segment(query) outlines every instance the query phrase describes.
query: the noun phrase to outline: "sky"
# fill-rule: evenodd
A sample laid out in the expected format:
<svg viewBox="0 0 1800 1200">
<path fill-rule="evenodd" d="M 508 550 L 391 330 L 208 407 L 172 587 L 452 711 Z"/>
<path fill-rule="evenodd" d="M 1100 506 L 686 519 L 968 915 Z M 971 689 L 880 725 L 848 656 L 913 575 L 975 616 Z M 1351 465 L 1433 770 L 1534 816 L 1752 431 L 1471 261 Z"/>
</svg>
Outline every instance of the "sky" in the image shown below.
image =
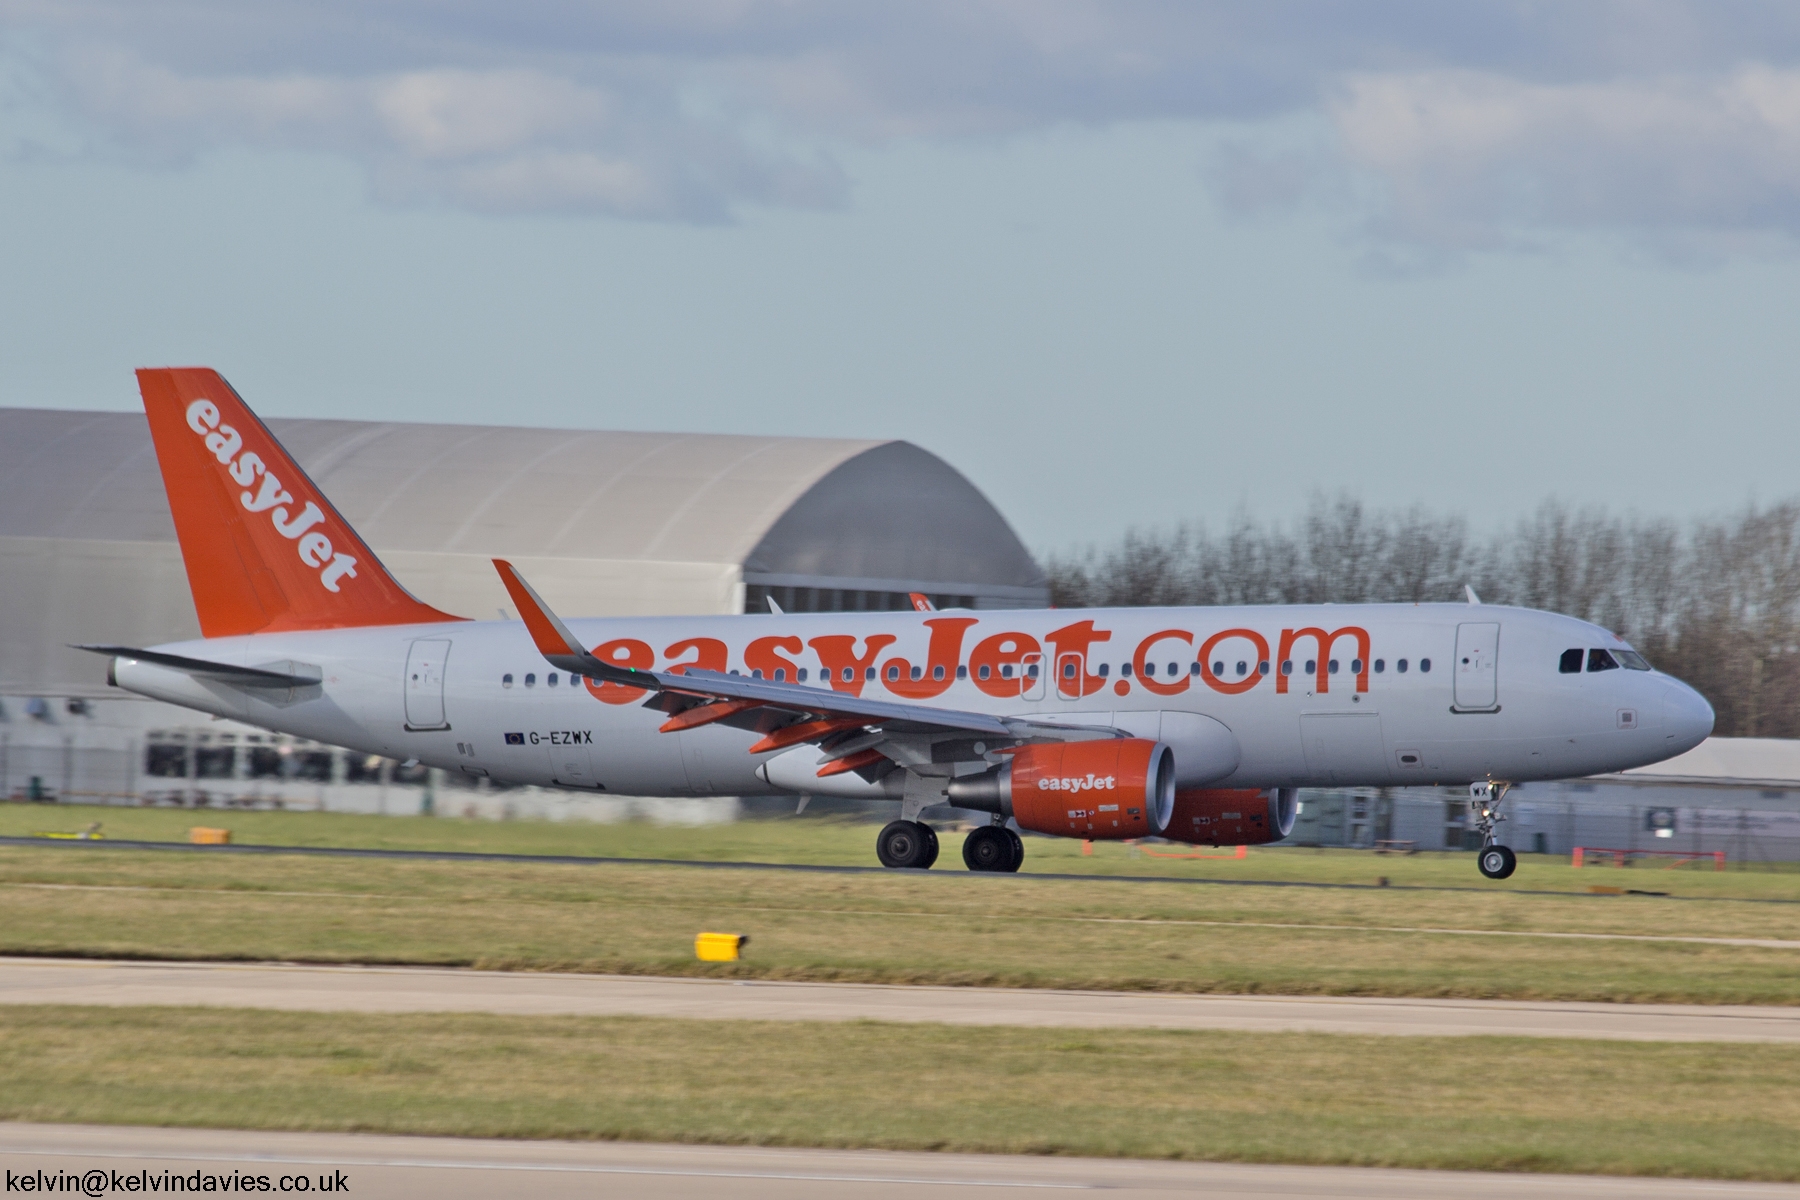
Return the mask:
<svg viewBox="0 0 1800 1200">
<path fill-rule="evenodd" d="M 1466 516 L 1478 530 L 1506 524 L 1547 499 L 1685 519 L 1793 495 L 1800 403 L 1800 8 L 1790 3 L 1183 2 L 717 0 L 599 3 L 451 0 L 0 0 L 0 405 L 135 409 L 134 366 L 211 364 L 265 415 L 908 439 L 942 456 L 980 485 L 1036 551 L 1056 553 L 1173 523 L 1292 519 L 1319 493 Z"/>
</svg>

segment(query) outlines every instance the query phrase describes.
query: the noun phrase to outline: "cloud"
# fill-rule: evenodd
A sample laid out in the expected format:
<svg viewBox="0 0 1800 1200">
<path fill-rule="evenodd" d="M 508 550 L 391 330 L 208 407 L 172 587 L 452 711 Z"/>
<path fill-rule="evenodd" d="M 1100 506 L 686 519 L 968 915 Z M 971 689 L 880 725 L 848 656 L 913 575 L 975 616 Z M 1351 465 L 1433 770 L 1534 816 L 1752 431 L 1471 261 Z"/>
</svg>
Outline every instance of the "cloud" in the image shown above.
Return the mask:
<svg viewBox="0 0 1800 1200">
<path fill-rule="evenodd" d="M 300 148 L 344 155 L 364 165 L 376 195 L 395 203 L 447 203 L 495 213 L 557 211 L 683 221 L 726 221 L 748 204 L 822 208 L 846 203 L 850 184 L 834 157 L 846 146 L 1020 135 L 1070 123 L 1095 128 L 1141 120 L 1205 122 L 1232 133 L 1208 175 L 1227 210 L 1253 214 L 1304 202 L 1342 211 L 1373 239 L 1437 250 L 1516 245 L 1557 229 L 1796 236 L 1800 197 L 1795 141 L 1800 10 L 1786 0 L 1600 0 L 1584 5 L 1522 5 L 1510 0 L 1261 0 L 915 0 L 847 5 L 816 0 L 440 0 L 0 0 L 1 46 L 27 47 L 49 103 L 95 152 L 169 164 L 221 146 Z"/>
<path fill-rule="evenodd" d="M 843 174 L 825 153 L 770 150 L 712 122 L 682 112 L 672 98 L 646 89 L 622 96 L 606 85 L 577 81 L 534 67 L 431 67 L 346 77 L 287 70 L 261 75 L 190 75 L 113 48 L 81 48 L 60 55 L 55 73 L 57 95 L 107 147 L 140 161 L 171 165 L 214 147 L 231 145 L 338 152 L 364 163 L 377 196 L 397 202 L 445 202 L 486 212 L 568 212 L 707 222 L 728 219 L 733 205 L 747 201 L 828 208 L 842 203 L 848 188 Z"/>
<path fill-rule="evenodd" d="M 1449 71 L 1351 77 L 1327 106 L 1347 164 L 1379 181 L 1387 199 L 1380 217 L 1394 236 L 1445 247 L 1492 246 L 1517 229 L 1625 228 L 1654 233 L 1770 230 L 1800 235 L 1800 71 L 1751 64 L 1719 76 L 1541 84 L 1485 73 Z"/>
</svg>

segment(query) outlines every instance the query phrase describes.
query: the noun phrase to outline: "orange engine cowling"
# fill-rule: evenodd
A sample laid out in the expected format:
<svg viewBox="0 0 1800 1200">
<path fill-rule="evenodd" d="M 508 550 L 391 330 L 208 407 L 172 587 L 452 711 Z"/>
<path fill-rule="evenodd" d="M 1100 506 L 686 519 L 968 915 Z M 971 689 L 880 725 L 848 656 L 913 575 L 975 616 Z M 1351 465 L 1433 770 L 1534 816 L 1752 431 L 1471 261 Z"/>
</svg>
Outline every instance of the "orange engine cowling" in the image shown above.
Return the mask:
<svg viewBox="0 0 1800 1200">
<path fill-rule="evenodd" d="M 1175 800 L 1175 762 L 1172 750 L 1165 744 L 1144 739 L 1104 739 L 1087 741 L 1028 745 L 1012 753 L 1010 762 L 982 775 L 951 780 L 949 800 L 957 806 L 1001 813 L 1014 819 L 1021 828 L 1036 832 L 1088 839 L 1122 839 L 1160 835 L 1168 825 Z"/>
<path fill-rule="evenodd" d="M 1277 841 L 1291 834 L 1297 814 L 1297 794 L 1295 789 L 1193 789 L 1176 792 L 1171 819 L 1163 835 L 1172 840 L 1204 845 L 1252 845 Z"/>
</svg>

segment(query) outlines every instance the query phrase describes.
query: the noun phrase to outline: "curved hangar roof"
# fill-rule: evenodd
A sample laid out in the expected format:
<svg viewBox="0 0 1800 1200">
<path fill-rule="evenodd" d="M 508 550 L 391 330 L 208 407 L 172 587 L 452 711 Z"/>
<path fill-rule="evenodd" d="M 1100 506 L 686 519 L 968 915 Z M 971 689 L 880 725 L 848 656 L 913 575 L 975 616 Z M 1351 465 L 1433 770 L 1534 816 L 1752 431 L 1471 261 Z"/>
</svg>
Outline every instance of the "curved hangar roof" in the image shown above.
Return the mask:
<svg viewBox="0 0 1800 1200">
<path fill-rule="evenodd" d="M 556 608 L 579 616 L 734 612 L 772 596 L 788 610 L 903 608 L 907 590 L 928 591 L 941 606 L 1036 607 L 1048 603 L 1045 577 L 1002 516 L 968 480 L 940 459 L 906 442 L 270 419 L 271 429 L 408 588 L 427 602 L 459 615 L 489 616 L 511 604 L 487 559 L 508 556 Z M 147 425 L 142 415 L 0 408 L 0 689 L 33 691 L 95 679 L 89 656 L 54 648 L 73 641 L 155 642 L 197 636 L 197 628 Z"/>
</svg>

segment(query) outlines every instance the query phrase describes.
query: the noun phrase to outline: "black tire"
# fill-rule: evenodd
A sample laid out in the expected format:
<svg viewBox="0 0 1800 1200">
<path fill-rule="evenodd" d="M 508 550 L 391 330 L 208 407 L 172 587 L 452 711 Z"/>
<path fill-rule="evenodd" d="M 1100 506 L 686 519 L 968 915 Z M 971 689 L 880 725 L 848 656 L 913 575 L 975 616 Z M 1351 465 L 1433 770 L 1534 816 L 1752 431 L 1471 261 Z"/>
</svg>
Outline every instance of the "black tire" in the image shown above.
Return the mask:
<svg viewBox="0 0 1800 1200">
<path fill-rule="evenodd" d="M 965 838 L 962 853 L 966 867 L 973 872 L 1003 872 L 1014 869 L 1010 864 L 1014 857 L 1008 831 L 1001 827 L 983 826 L 971 831 Z"/>
<path fill-rule="evenodd" d="M 934 865 L 939 856 L 940 848 L 939 841 L 936 831 L 928 825 L 919 821 L 918 826 L 924 833 L 926 840 L 926 853 L 923 860 L 918 865 L 919 869 L 928 869 Z"/>
<path fill-rule="evenodd" d="M 1012 850 L 1010 864 L 1006 869 L 1010 872 L 1017 872 L 1023 864 L 1025 854 L 1022 838 L 1017 832 L 1009 828 L 1004 828 Z"/>
<path fill-rule="evenodd" d="M 880 832 L 877 839 L 877 855 L 883 866 L 898 869 L 916 869 L 926 863 L 931 839 L 926 835 L 931 832 L 917 822 L 899 820 L 888 823 Z"/>
<path fill-rule="evenodd" d="M 1478 868 L 1485 877 L 1496 880 L 1506 879 L 1514 873 L 1517 864 L 1516 855 L 1510 847 L 1497 844 L 1485 846 L 1478 854 Z"/>
</svg>

